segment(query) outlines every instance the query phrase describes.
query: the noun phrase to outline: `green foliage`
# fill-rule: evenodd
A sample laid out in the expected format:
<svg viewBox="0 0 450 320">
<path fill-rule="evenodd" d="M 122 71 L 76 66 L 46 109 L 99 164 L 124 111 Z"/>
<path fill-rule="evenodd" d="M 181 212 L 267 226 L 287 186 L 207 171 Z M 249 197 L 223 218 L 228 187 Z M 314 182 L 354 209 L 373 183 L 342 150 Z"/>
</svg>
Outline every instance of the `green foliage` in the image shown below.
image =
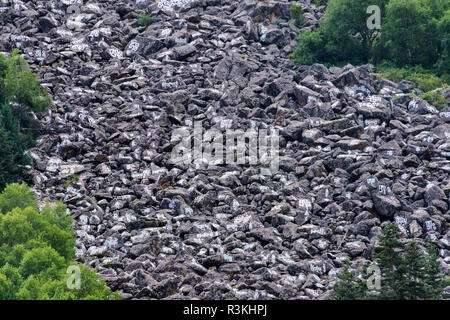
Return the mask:
<svg viewBox="0 0 450 320">
<path fill-rule="evenodd" d="M 381 285 L 381 293 L 379 297 L 383 299 L 393 299 L 397 298 L 397 293 L 399 289 L 399 285 L 400 275 L 397 271 L 397 266 L 399 266 L 401 261 L 400 250 L 403 248 L 402 243 L 398 241 L 396 233 L 397 231 L 395 224 L 389 224 L 384 229 L 382 234 L 379 239 L 378 247 L 376 249 L 375 257 L 381 272 L 381 276 L 382 280 Z"/>
<path fill-rule="evenodd" d="M 437 32 L 440 36 L 440 41 L 441 55 L 437 62 L 435 66 L 437 71 L 440 75 L 444 75 L 446 78 L 446 82 L 450 84 L 450 10 L 447 2 L 447 9 L 437 23 Z"/>
<path fill-rule="evenodd" d="M 330 0 L 323 18 L 320 23 L 319 29 L 311 32 L 300 34 L 297 39 L 299 45 L 291 57 L 299 64 L 304 64 L 319 63 L 339 65 L 348 63 L 359 64 L 367 62 L 371 54 L 373 44 L 379 33 L 375 28 L 371 30 L 367 28 L 367 21 L 368 15 L 366 12 L 368 6 L 373 5 L 377 5 L 383 9 L 387 1 L 385 0 L 363 0 L 359 1 L 347 0 Z"/>
<path fill-rule="evenodd" d="M 329 1 L 325 0 L 311 0 L 311 4 L 312 4 L 317 7 L 324 5 L 327 5 L 327 2 Z"/>
<path fill-rule="evenodd" d="M 397 273 L 401 275 L 401 276 L 398 282 L 398 286 L 397 297 L 394 297 L 398 300 L 409 300 L 426 299 L 427 297 L 424 281 L 426 277 L 425 270 L 425 262 L 415 242 L 410 242 L 407 246 L 401 262 L 398 268 Z"/>
<path fill-rule="evenodd" d="M 37 205 L 32 199 L 33 193 L 24 185 L 13 184 L 7 186 L 4 192 L 0 195 L 0 206 L 2 214 L 0 214 L 0 299 L 119 299 L 120 295 L 111 292 L 102 279 L 91 270 L 74 262 L 75 256 L 75 234 L 72 227 L 72 218 L 66 214 L 66 208 L 61 202 L 55 205 L 47 204 L 39 213 Z M 80 288 L 69 289 L 67 284 L 71 275 L 67 270 L 72 265 L 79 267 L 81 279 Z"/>
<path fill-rule="evenodd" d="M 295 5 L 291 5 L 290 8 L 290 15 L 294 22 L 294 25 L 299 28 L 303 26 L 307 21 L 306 17 L 303 14 L 303 10 L 301 6 Z"/>
<path fill-rule="evenodd" d="M 43 89 L 35 75 L 29 70 L 26 62 L 19 54 L 17 50 L 13 50 L 10 57 L 6 58 L 4 55 L 0 54 L 0 148 L 3 152 L 0 156 L 0 191 L 4 188 L 6 184 L 17 181 L 24 177 L 28 171 L 27 166 L 31 164 L 31 159 L 24 154 L 25 150 L 36 144 L 31 136 L 23 134 L 20 126 L 28 127 L 26 115 L 28 111 L 41 112 L 51 105 L 52 101 L 50 95 Z"/>
<path fill-rule="evenodd" d="M 29 206 L 34 207 L 37 205 L 34 201 L 34 195 L 32 191 L 28 187 L 25 183 L 20 184 L 11 184 L 6 187 L 0 195 L 0 213 L 4 214 L 11 211 L 16 208 L 24 209 Z"/>
<path fill-rule="evenodd" d="M 42 112 L 50 106 L 52 102 L 50 95 L 43 89 L 35 75 L 28 68 L 26 61 L 19 55 L 18 50 L 13 50 L 10 57 L 6 58 L 0 54 L 0 103 L 18 103 L 36 112 Z"/>
<path fill-rule="evenodd" d="M 398 82 L 403 79 L 409 81 L 414 82 L 421 91 L 427 92 L 441 87 L 445 85 L 445 80 L 440 78 L 426 70 L 418 66 L 413 68 L 394 68 L 384 65 L 378 67 L 380 75 L 384 77 L 393 81 Z"/>
<path fill-rule="evenodd" d="M 394 68 L 388 64 L 381 64 L 378 68 L 379 76 L 391 80 L 395 82 L 399 82 L 403 79 L 415 83 L 419 89 L 425 92 L 420 97 L 439 109 L 447 106 L 448 104 L 443 95 L 439 94 L 439 90 L 436 89 L 447 86 L 447 80 L 444 75 L 440 77 L 437 76 L 419 66 L 412 68 Z"/>
<path fill-rule="evenodd" d="M 421 64 L 429 66 L 437 59 L 437 50 L 428 50 L 431 48 L 436 48 L 436 37 L 432 37 L 431 35 L 435 28 L 434 24 L 429 23 L 430 18 L 430 11 L 426 6 L 424 0 L 390 0 L 386 8 L 386 13 L 385 22 L 383 25 L 380 44 L 387 50 L 387 58 L 390 58 L 396 65 L 400 66 Z"/>
<path fill-rule="evenodd" d="M 18 120 L 14 117 L 10 108 L 6 105 L 2 105 L 0 108 L 0 150 L 2 150 L 0 157 L 0 191 L 8 183 L 16 181 L 24 176 L 28 170 L 27 170 L 26 166 L 30 164 L 30 158 L 24 154 L 25 150 L 33 145 L 33 143 L 28 136 L 25 135 L 20 132 Z"/>
<path fill-rule="evenodd" d="M 364 282 L 358 282 L 355 276 L 350 270 L 350 264 L 348 259 L 344 265 L 344 269 L 338 276 L 338 281 L 334 287 L 332 299 L 337 300 L 363 300 L 367 293 L 367 287 Z"/>
<path fill-rule="evenodd" d="M 152 17 L 149 15 L 145 13 L 143 14 L 141 14 L 138 20 L 138 23 L 139 25 L 148 27 L 153 21 Z"/>
<path fill-rule="evenodd" d="M 305 64 L 322 63 L 326 65 L 344 65 L 348 63 L 355 65 L 371 62 L 376 63 L 387 61 L 392 67 L 411 68 L 411 66 L 420 66 L 431 71 L 446 81 L 449 77 L 450 63 L 450 2 L 445 0 L 363 0 L 359 1 L 349 0 L 330 0 L 323 18 L 318 29 L 300 34 L 297 39 L 299 45 L 291 56 L 297 64 Z M 377 5 L 381 11 L 381 30 L 367 28 L 367 20 L 370 16 L 366 11 L 370 5 Z M 430 78 L 422 81 L 431 83 L 424 83 L 422 87 L 428 87 L 423 91 L 429 91 L 431 87 L 435 87 L 437 80 Z"/>
<path fill-rule="evenodd" d="M 440 93 L 433 91 L 435 92 L 428 92 L 420 96 L 421 98 L 425 100 L 429 103 L 436 107 L 436 108 L 441 109 L 449 105 L 443 95 L 439 94 Z"/>
<path fill-rule="evenodd" d="M 339 280 L 335 284 L 332 298 L 342 300 L 376 299 L 389 300 L 409 300 L 432 299 L 443 299 L 443 290 L 447 284 L 440 273 L 438 254 L 436 248 L 429 241 L 425 255 L 421 252 L 414 241 L 409 243 L 406 247 L 397 238 L 397 230 L 395 225 L 391 223 L 385 227 L 379 240 L 375 255 L 377 265 L 380 269 L 381 282 L 380 280 L 381 287 L 369 293 L 364 285 L 365 281 L 357 281 L 355 276 L 349 270 L 349 262 L 344 266 L 344 270 L 338 276 Z M 363 271 L 362 276 L 367 278 L 367 272 Z"/>
<path fill-rule="evenodd" d="M 432 300 L 440 299 L 442 294 L 443 289 L 447 286 L 446 281 L 448 281 L 440 276 L 440 267 L 438 257 L 438 250 L 429 242 L 427 247 L 427 251 L 424 260 L 424 271 L 425 275 L 424 279 L 424 283 L 426 295 L 425 298 Z"/>
</svg>

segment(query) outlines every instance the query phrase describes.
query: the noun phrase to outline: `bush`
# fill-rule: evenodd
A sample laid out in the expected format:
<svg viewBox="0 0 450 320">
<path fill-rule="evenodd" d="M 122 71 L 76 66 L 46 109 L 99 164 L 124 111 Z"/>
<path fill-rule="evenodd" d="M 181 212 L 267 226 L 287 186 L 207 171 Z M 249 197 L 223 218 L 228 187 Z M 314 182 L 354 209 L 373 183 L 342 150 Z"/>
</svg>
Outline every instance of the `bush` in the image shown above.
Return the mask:
<svg viewBox="0 0 450 320">
<path fill-rule="evenodd" d="M 294 25 L 299 28 L 304 25 L 307 21 L 306 17 L 303 14 L 303 10 L 301 6 L 293 5 L 291 5 L 290 8 L 290 15 L 294 22 Z"/>
<path fill-rule="evenodd" d="M 0 206 L 2 214 L 0 214 L 0 299 L 117 299 L 121 297 L 116 293 L 112 293 L 103 280 L 91 270 L 74 262 L 75 256 L 75 234 L 72 227 L 72 218 L 66 214 L 66 208 L 61 202 L 54 205 L 47 204 L 39 213 L 37 203 L 32 201 L 33 193 L 24 185 L 13 184 L 7 186 L 4 192 L 0 195 Z M 80 271 L 80 288 L 69 289 L 67 284 L 71 274 L 67 272 L 69 266 L 77 266 Z"/>
<path fill-rule="evenodd" d="M 432 91 L 421 95 L 421 98 L 425 100 L 429 103 L 436 107 L 436 108 L 441 109 L 447 106 L 448 104 L 446 100 L 443 95 L 439 94 L 438 92 Z"/>
<path fill-rule="evenodd" d="M 421 91 L 427 92 L 441 87 L 445 85 L 445 81 L 437 76 L 426 70 L 420 67 L 408 68 L 394 68 L 386 65 L 382 65 L 377 68 L 380 73 L 380 76 L 384 77 L 393 81 L 398 82 L 404 79 L 408 81 L 414 82 Z"/>
<path fill-rule="evenodd" d="M 138 20 L 138 24 L 142 26 L 146 26 L 146 27 L 150 25 L 153 21 L 150 15 L 143 13 L 145 14 L 141 14 Z"/>
</svg>

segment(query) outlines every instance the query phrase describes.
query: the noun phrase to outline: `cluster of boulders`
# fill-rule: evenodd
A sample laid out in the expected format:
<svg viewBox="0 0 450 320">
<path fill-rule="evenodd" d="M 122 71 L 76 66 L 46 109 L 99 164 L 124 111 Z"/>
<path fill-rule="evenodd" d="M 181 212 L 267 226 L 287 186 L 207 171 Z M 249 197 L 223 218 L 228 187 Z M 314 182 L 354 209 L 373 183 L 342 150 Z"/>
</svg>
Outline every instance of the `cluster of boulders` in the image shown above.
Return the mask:
<svg viewBox="0 0 450 320">
<path fill-rule="evenodd" d="M 18 48 L 53 97 L 53 107 L 37 117 L 42 124 L 37 147 L 28 151 L 34 162 L 30 181 L 41 199 L 62 200 L 76 221 L 77 258 L 106 278 L 108 285 L 127 299 L 323 299 L 329 297 L 337 274 L 348 257 L 354 265 L 372 263 L 374 246 L 384 226 L 391 221 L 397 225 L 403 241 L 415 239 L 422 247 L 428 238 L 438 247 L 442 272 L 448 274 L 450 263 L 450 107 L 439 110 L 411 94 L 419 92 L 410 81 L 396 83 L 377 77 L 372 65 L 327 68 L 323 65 L 297 66 L 287 57 L 294 50 L 299 29 L 290 22 L 290 5 L 302 5 L 308 22 L 303 28 L 315 28 L 324 10 L 305 1 L 199 0 L 160 1 L 138 0 L 96 1 L 54 0 L 38 1 L 0 0 L 0 52 Z M 191 125 L 195 121 L 202 121 L 203 129 L 275 128 L 279 130 L 279 170 L 272 175 L 261 175 L 260 165 L 240 164 L 188 164 L 172 162 L 171 153 L 177 142 L 171 139 L 174 130 Z M 154 21 L 149 27 L 138 25 L 139 11 L 149 13 Z M 449 99 L 450 92 L 447 88 L 443 94 Z"/>
</svg>

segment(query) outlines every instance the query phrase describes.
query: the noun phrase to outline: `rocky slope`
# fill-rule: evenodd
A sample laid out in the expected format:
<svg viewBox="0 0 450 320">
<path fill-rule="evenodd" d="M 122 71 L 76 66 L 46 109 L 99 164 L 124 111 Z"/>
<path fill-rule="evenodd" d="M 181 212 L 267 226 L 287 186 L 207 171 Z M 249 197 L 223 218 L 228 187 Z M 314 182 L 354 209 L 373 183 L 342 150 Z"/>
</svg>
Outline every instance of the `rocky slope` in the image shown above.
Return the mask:
<svg viewBox="0 0 450 320">
<path fill-rule="evenodd" d="M 373 66 L 330 68 L 319 65 L 296 67 L 287 56 L 293 50 L 299 29 L 290 24 L 289 4 L 302 4 L 308 19 L 307 29 L 316 26 L 325 8 L 310 6 L 309 2 L 205 0 L 155 1 L 144 0 L 91 1 L 84 3 L 75 0 L 11 1 L 0 0 L 0 51 L 18 48 L 54 97 L 52 109 L 37 117 L 43 125 L 37 147 L 29 151 L 34 161 L 31 182 L 41 199 L 63 200 L 76 221 L 78 258 L 104 276 L 112 289 L 117 290 L 126 298 L 207 299 L 322 299 L 329 295 L 336 275 L 347 256 L 355 263 L 370 263 L 373 245 L 387 221 L 395 221 L 405 240 L 415 238 L 422 246 L 428 236 L 440 248 L 441 268 L 448 275 L 450 260 L 449 202 L 450 196 L 450 107 L 439 111 L 422 100 L 406 95 L 417 90 L 408 82 L 395 83 L 375 77 Z M 171 152 L 176 143 L 170 139 L 175 129 L 189 125 L 194 121 L 202 120 L 204 130 L 215 128 L 220 130 L 276 127 L 280 133 L 280 162 L 278 172 L 272 176 L 260 175 L 259 165 L 189 165 L 171 162 Z M 137 9 L 150 13 L 154 21 L 148 28 L 139 26 Z"/>
</svg>

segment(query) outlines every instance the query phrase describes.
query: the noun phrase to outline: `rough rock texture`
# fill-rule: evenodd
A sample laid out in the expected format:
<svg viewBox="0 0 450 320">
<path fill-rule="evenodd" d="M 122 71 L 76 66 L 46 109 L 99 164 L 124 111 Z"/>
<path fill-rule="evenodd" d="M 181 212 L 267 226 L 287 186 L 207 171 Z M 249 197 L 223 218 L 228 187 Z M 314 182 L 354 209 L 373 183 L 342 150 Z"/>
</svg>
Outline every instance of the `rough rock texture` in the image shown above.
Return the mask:
<svg viewBox="0 0 450 320">
<path fill-rule="evenodd" d="M 159 299 L 322 299 L 329 295 L 336 275 L 347 256 L 354 262 L 370 263 L 372 250 L 383 226 L 393 220 L 406 239 L 415 238 L 422 246 L 428 236 L 438 246 L 443 272 L 448 273 L 450 261 L 449 201 L 450 197 L 450 109 L 437 110 L 425 101 L 406 95 L 413 87 L 376 79 L 372 66 L 329 68 L 319 65 L 296 67 L 286 56 L 293 51 L 299 29 L 289 23 L 289 4 L 303 5 L 309 22 L 304 28 L 315 28 L 324 10 L 302 2 L 270 1 L 193 0 L 172 8 L 169 3 L 144 0 L 90 1 L 85 4 L 73 0 L 15 1 L 13 7 L 0 0 L 0 51 L 18 48 L 54 97 L 54 104 L 48 112 L 38 116 L 43 124 L 37 147 L 28 152 L 35 162 L 31 180 L 40 198 L 64 200 L 76 221 L 78 260 L 96 269 L 124 298 Z M 173 130 L 189 124 L 193 120 L 203 120 L 204 129 L 229 127 L 236 129 L 275 127 L 280 130 L 280 170 L 273 176 L 261 176 L 258 165 L 187 165 L 172 163 L 170 158 L 174 143 L 170 140 Z M 138 8 L 153 15 L 154 23 L 147 28 L 137 25 Z"/>
</svg>

